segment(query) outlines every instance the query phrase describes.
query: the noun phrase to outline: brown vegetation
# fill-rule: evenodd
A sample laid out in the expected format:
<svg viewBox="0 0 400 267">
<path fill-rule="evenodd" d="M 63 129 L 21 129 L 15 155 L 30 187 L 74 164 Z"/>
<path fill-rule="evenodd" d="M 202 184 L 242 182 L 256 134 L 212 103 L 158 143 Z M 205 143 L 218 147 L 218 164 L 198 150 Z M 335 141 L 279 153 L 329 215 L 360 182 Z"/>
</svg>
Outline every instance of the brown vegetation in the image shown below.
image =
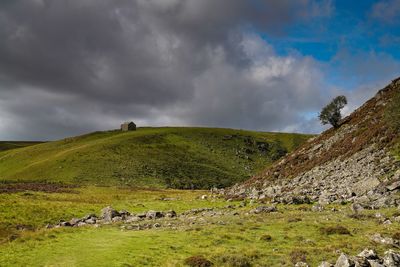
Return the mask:
<svg viewBox="0 0 400 267">
<path fill-rule="evenodd" d="M 75 191 L 71 189 L 78 187 L 75 185 L 69 185 L 50 183 L 0 183 L 0 193 L 12 193 L 28 191 L 37 191 L 49 193 L 75 193 Z"/>
<path fill-rule="evenodd" d="M 253 185 L 259 181 L 266 179 L 279 179 L 283 177 L 288 178 L 294 177 L 311 169 L 338 158 L 345 159 L 366 148 L 373 144 L 377 145 L 380 148 L 390 147 L 399 136 L 399 133 L 389 126 L 385 117 L 387 103 L 391 102 L 394 95 L 400 90 L 397 85 L 391 84 L 378 92 L 376 96 L 368 101 L 362 106 L 350 115 L 341 121 L 341 126 L 337 129 L 333 128 L 329 129 L 314 139 L 304 144 L 294 152 L 244 183 L 244 185 Z M 315 157 L 312 156 L 315 154 L 314 148 L 328 140 L 338 133 L 343 132 L 343 137 L 335 141 L 328 150 L 323 151 Z"/>
<path fill-rule="evenodd" d="M 184 263 L 189 266 L 192 267 L 209 267 L 213 265 L 212 262 L 202 256 L 192 256 L 186 259 L 185 259 Z"/>
</svg>

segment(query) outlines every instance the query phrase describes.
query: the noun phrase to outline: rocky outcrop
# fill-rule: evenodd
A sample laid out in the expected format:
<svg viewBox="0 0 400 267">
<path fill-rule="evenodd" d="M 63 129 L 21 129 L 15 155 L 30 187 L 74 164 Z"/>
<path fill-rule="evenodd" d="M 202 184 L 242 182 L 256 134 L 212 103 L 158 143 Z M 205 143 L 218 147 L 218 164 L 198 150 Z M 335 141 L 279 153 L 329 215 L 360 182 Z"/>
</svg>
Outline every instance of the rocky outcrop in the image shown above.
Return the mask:
<svg viewBox="0 0 400 267">
<path fill-rule="evenodd" d="M 395 252 L 396 251 L 390 250 L 385 252 L 383 257 L 379 257 L 374 250 L 365 249 L 360 253 L 356 256 L 349 256 L 343 253 L 339 257 L 334 265 L 327 262 L 324 262 L 319 265 L 319 267 L 365 267 L 400 267 L 400 254 Z"/>
<path fill-rule="evenodd" d="M 318 267 L 400 267 L 400 254 L 392 250 L 389 250 L 385 252 L 383 257 L 379 257 L 375 251 L 369 249 L 365 249 L 360 253 L 356 256 L 349 256 L 343 253 L 339 256 L 335 264 L 330 263 L 325 261 L 318 265 Z M 299 262 L 295 264 L 295 267 L 308 267 L 309 265 L 303 262 Z"/>
<path fill-rule="evenodd" d="M 224 192 L 227 198 L 239 198 L 264 199 L 272 202 L 294 204 L 317 202 L 322 205 L 334 202 L 352 202 L 357 203 L 366 208 L 376 208 L 399 205 L 400 201 L 398 194 L 400 190 L 400 163 L 392 154 L 390 150 L 395 143 L 399 134 L 388 126 L 385 119 L 385 108 L 396 92 L 400 91 L 400 82 L 396 80 L 342 121 L 341 126 L 337 129 L 330 129 L 317 137 L 310 140 L 300 148 L 273 165 L 260 174 L 241 184 L 237 184 Z"/>
</svg>

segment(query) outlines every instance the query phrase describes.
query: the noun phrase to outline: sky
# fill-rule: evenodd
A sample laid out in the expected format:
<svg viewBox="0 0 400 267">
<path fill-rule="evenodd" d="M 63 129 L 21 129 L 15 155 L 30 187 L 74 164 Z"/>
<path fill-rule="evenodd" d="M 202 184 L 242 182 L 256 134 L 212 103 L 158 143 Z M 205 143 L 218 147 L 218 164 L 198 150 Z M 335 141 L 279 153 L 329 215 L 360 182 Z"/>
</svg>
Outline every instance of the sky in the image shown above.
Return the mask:
<svg viewBox="0 0 400 267">
<path fill-rule="evenodd" d="M 117 129 L 123 121 L 133 121 L 139 126 L 201 126 L 287 132 L 318 133 L 326 129 L 318 121 L 318 112 L 336 95 L 345 95 L 349 102 L 343 112 L 346 116 L 400 74 L 400 0 L 365 0 L 359 1 L 337 0 L 108 0 L 1 0 L 0 6 L 0 140 L 52 140 L 99 130 Z"/>
</svg>

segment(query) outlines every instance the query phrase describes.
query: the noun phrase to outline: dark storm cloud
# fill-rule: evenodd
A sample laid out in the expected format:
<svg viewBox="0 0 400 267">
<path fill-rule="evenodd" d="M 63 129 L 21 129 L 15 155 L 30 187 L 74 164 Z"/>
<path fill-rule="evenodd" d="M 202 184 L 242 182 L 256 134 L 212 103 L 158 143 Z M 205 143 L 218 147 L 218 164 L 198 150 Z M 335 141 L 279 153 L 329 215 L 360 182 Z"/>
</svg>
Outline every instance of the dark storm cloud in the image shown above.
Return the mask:
<svg viewBox="0 0 400 267">
<path fill-rule="evenodd" d="M 329 16 L 332 11 L 330 1 L 302 1 L 180 0 L 117 0 L 113 1 L 99 0 L 67 1 L 32 0 L 28 1 L 1 1 L 0 6 L 0 115 L 0 138 L 44 139 L 61 137 L 86 131 L 116 127 L 120 121 L 132 118 L 143 124 L 197 124 L 271 130 L 291 129 L 290 125 L 296 124 L 305 112 L 322 102 L 319 89 L 322 84 L 318 66 L 312 59 L 296 55 L 278 56 L 268 44 L 251 32 L 265 32 L 271 34 L 284 34 L 285 27 L 297 21 L 306 21 L 318 16 Z"/>
</svg>

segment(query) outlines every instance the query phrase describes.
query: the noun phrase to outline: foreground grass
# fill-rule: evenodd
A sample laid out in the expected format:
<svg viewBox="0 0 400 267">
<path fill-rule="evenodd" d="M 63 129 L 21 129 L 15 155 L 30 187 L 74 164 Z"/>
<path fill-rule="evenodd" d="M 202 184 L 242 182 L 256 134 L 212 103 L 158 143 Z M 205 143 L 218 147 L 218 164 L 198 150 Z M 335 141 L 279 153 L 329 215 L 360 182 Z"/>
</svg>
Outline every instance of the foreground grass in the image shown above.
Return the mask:
<svg viewBox="0 0 400 267">
<path fill-rule="evenodd" d="M 281 156 L 287 151 L 291 151 L 307 140 L 311 135 L 255 132 L 229 129 L 205 128 L 141 128 L 133 132 L 110 131 L 106 132 L 99 132 L 23 148 L 0 152 L 0 181 L 51 182 L 57 182 L 74 184 L 107 185 L 130 185 L 153 188 L 165 188 L 208 189 L 213 186 L 225 187 L 244 180 L 269 164 Z M 264 142 L 265 146 L 261 152 L 256 142 Z"/>
<path fill-rule="evenodd" d="M 222 200 L 200 200 L 201 191 L 173 191 L 167 190 L 149 191 L 91 187 L 78 189 L 78 193 L 17 193 L 0 195 L 1 199 L 0 217 L 3 225 L 15 226 L 21 223 L 29 223 L 36 226 L 36 231 L 29 230 L 14 232 L 17 236 L 0 244 L 0 266 L 184 266 L 184 261 L 188 256 L 201 255 L 212 261 L 217 266 L 293 266 L 293 262 L 304 259 L 313 267 L 323 260 L 334 261 L 340 251 L 355 254 L 366 248 L 375 248 L 381 253 L 388 247 L 371 243 L 369 236 L 376 233 L 390 236 L 398 230 L 398 222 L 391 225 L 382 225 L 372 216 L 361 219 L 355 219 L 348 217 L 349 210 L 347 206 L 335 206 L 340 211 L 334 212 L 329 209 L 323 212 L 312 212 L 309 205 L 291 206 L 278 206 L 279 212 L 259 215 L 247 214 L 252 205 L 235 209 L 240 215 L 227 214 L 220 216 L 206 218 L 206 223 L 187 223 L 175 229 L 163 228 L 139 231 L 120 230 L 119 225 L 102 226 L 98 228 L 88 227 L 79 228 L 45 229 L 39 227 L 47 222 L 81 216 L 91 212 L 98 213 L 100 208 L 110 204 L 119 209 L 126 209 L 136 212 L 152 209 L 157 210 L 173 209 L 179 212 L 196 207 L 222 207 L 228 204 L 238 206 L 239 203 L 227 203 Z M 350 234 L 333 234 L 323 230 L 327 228 L 341 226 L 348 230 Z M 366 216 L 380 212 L 387 216 L 393 215 L 396 211 L 392 209 L 377 211 L 365 211 Z M 165 197 L 176 198 L 170 201 L 160 200 Z"/>
<path fill-rule="evenodd" d="M 10 194 L 0 194 L 0 242 L 24 234 L 16 229 L 23 229 L 34 230 L 43 226 L 56 223 L 62 219 L 70 219 L 74 217 L 80 217 L 92 213 L 98 214 L 101 209 L 109 205 L 118 210 L 126 209 L 132 212 L 140 212 L 147 211 L 151 209 L 162 210 L 168 210 L 173 209 L 177 212 L 182 212 L 193 208 L 208 207 L 215 207 L 226 205 L 223 201 L 211 202 L 200 201 L 200 196 L 208 192 L 202 191 L 162 190 L 143 190 L 113 187 L 91 187 L 74 188 L 72 193 L 23 192 Z M 170 199 L 165 202 L 165 198 Z"/>
</svg>

